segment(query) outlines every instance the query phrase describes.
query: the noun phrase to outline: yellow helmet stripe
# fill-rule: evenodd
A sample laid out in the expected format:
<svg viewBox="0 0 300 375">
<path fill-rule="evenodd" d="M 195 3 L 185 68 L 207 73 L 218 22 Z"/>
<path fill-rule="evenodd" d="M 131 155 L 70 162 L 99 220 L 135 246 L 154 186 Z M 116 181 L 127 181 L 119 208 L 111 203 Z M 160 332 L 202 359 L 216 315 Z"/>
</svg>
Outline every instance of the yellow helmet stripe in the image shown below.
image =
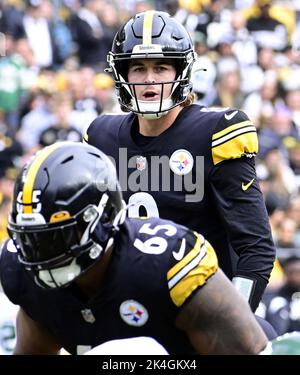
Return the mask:
<svg viewBox="0 0 300 375">
<path fill-rule="evenodd" d="M 32 197 L 34 185 L 35 180 L 38 172 L 42 164 L 53 151 L 58 148 L 62 144 L 56 143 L 43 149 L 37 154 L 34 160 L 30 166 L 27 172 L 25 182 L 23 186 L 23 193 L 22 200 L 24 211 L 24 213 L 33 213 L 32 201 Z"/>
<path fill-rule="evenodd" d="M 145 13 L 143 27 L 143 40 L 142 44 L 144 45 L 148 45 L 152 44 L 152 31 L 153 19 L 155 11 L 153 10 L 149 11 L 146 11 Z"/>
</svg>

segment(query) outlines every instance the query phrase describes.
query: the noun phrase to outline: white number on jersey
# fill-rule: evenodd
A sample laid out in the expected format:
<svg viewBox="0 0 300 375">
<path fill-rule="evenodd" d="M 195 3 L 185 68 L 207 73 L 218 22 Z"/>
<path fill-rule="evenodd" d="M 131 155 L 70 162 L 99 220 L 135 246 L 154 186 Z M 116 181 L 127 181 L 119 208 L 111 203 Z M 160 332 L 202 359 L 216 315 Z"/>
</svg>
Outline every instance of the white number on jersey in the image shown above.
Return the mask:
<svg viewBox="0 0 300 375">
<path fill-rule="evenodd" d="M 146 217 L 159 217 L 159 211 L 156 203 L 153 197 L 148 193 L 142 192 L 137 192 L 139 193 L 135 193 L 131 196 L 130 197 L 128 202 L 129 206 L 128 211 L 128 217 L 133 218 L 138 218 L 141 216 L 140 213 L 140 208 L 143 207 L 146 211 Z"/>
<path fill-rule="evenodd" d="M 133 245 L 139 250 L 144 253 L 149 254 L 154 254 L 159 255 L 166 251 L 168 244 L 167 240 L 162 237 L 155 236 L 151 237 L 144 242 L 139 239 L 135 240 Z M 163 230 L 165 231 L 165 235 L 169 236 L 173 236 L 177 233 L 177 229 L 172 225 L 168 224 L 158 225 L 153 228 L 151 228 L 149 223 L 146 223 L 140 228 L 139 233 L 149 234 L 151 236 L 155 235 L 158 231 Z"/>
</svg>

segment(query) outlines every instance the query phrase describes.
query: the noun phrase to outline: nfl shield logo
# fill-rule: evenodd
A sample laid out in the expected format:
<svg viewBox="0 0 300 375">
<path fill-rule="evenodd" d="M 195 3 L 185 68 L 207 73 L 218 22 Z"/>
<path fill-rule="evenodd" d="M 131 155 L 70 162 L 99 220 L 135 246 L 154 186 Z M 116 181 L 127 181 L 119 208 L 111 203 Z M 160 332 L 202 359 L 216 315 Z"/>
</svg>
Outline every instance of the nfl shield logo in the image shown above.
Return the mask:
<svg viewBox="0 0 300 375">
<path fill-rule="evenodd" d="M 137 169 L 141 171 L 143 171 L 146 167 L 146 162 L 147 162 L 145 157 L 141 156 L 138 156 L 140 157 L 137 157 L 136 161 Z"/>
<path fill-rule="evenodd" d="M 95 318 L 91 310 L 86 308 L 86 309 L 81 310 L 82 315 L 85 321 L 89 323 L 94 323 L 96 319 Z"/>
</svg>

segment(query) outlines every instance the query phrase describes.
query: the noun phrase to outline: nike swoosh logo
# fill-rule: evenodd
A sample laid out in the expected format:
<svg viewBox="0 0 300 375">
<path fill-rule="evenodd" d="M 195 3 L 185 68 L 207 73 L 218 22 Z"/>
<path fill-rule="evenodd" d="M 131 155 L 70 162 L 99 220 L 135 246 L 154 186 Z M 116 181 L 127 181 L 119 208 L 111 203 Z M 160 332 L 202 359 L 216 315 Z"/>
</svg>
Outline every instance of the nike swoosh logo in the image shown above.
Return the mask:
<svg viewBox="0 0 300 375">
<path fill-rule="evenodd" d="M 231 120 L 238 112 L 239 111 L 235 111 L 230 114 L 225 114 L 224 116 L 226 120 Z"/>
<path fill-rule="evenodd" d="M 186 245 L 186 241 L 184 237 L 182 240 L 182 242 L 180 248 L 178 252 L 174 252 L 174 250 L 172 253 L 174 257 L 177 261 L 179 261 L 183 258 L 185 251 Z"/>
<path fill-rule="evenodd" d="M 246 184 L 242 183 L 242 190 L 245 191 L 251 186 L 255 179 L 253 179 L 248 183 Z"/>
</svg>

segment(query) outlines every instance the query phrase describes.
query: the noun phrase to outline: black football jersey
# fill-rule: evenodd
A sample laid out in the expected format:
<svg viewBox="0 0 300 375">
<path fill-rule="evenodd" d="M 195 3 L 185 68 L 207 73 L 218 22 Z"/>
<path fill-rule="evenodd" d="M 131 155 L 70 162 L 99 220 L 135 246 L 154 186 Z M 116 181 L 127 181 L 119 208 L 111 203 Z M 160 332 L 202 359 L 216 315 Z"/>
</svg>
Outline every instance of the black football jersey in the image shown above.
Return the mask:
<svg viewBox="0 0 300 375">
<path fill-rule="evenodd" d="M 260 289 L 259 294 L 264 290 L 273 266 L 275 255 L 268 218 L 263 198 L 256 176 L 254 156 L 258 150 L 258 141 L 255 127 L 244 112 L 233 109 L 215 110 L 197 105 L 193 105 L 182 109 L 173 125 L 158 136 L 139 146 L 133 136 L 133 130 L 137 115 L 104 115 L 97 118 L 87 129 L 84 140 L 110 155 L 115 162 L 126 202 L 136 204 L 129 207 L 129 216 L 158 216 L 172 220 L 202 233 L 211 242 L 217 253 L 220 265 L 229 278 L 235 275 L 252 278 Z"/>
<path fill-rule="evenodd" d="M 207 279 L 215 273 L 218 267 L 216 254 L 210 244 L 200 235 L 174 223 L 156 218 L 150 219 L 128 219 L 117 234 L 111 260 L 103 285 L 92 299 L 84 299 L 74 281 L 69 287 L 50 290 L 43 289 L 37 285 L 18 261 L 16 250 L 10 239 L 3 248 L 0 260 L 0 274 L 4 291 L 12 302 L 21 306 L 30 317 L 49 330 L 69 353 L 78 354 L 109 340 L 141 336 L 151 336 L 164 346 L 169 353 L 192 353 L 193 350 L 186 335 L 175 327 L 175 319 L 181 307 L 204 285 Z"/>
</svg>

